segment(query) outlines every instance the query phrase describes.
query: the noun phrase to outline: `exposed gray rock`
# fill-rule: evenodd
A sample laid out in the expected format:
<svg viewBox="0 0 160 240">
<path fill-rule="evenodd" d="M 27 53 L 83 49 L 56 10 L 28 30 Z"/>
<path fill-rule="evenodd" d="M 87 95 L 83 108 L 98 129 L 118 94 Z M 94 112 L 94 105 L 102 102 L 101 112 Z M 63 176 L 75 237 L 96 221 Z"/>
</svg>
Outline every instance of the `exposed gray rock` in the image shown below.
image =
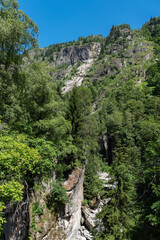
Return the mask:
<svg viewBox="0 0 160 240">
<path fill-rule="evenodd" d="M 85 223 L 85 224 L 89 230 L 94 230 L 92 229 L 99 231 L 101 231 L 104 227 L 103 228 L 103 224 L 102 220 L 97 218 L 97 214 L 99 214 L 102 210 L 105 205 L 112 199 L 109 198 L 107 199 L 101 200 L 98 205 L 97 208 L 93 209 L 92 209 L 89 207 L 83 207 L 82 210 Z"/>
<path fill-rule="evenodd" d="M 87 207 L 86 206 L 82 206 L 82 214 L 81 225 L 78 232 L 77 238 L 74 239 L 77 240 L 82 240 L 80 239 L 87 240 L 93 240 L 94 238 L 90 232 L 90 231 L 94 230 L 98 231 L 102 231 L 104 230 L 104 226 L 102 220 L 97 218 L 97 214 L 99 214 L 102 210 L 105 205 L 111 200 L 111 198 L 105 199 L 101 199 L 99 195 L 95 198 L 97 199 L 93 199 L 92 203 Z M 105 186 L 107 182 L 109 185 L 109 181 L 111 178 L 108 173 L 104 172 L 99 172 L 98 174 L 100 179 L 104 181 L 104 186 Z"/>
<path fill-rule="evenodd" d="M 98 172 L 99 178 L 99 179 L 103 181 L 104 184 L 102 185 L 106 188 L 112 189 L 116 187 L 117 183 L 117 182 L 110 183 L 110 180 L 112 180 L 112 178 L 108 173 L 104 172 Z"/>
<path fill-rule="evenodd" d="M 89 69 L 93 63 L 93 59 L 90 59 L 88 60 L 79 67 L 78 67 L 76 76 L 73 77 L 73 78 L 70 76 L 71 79 L 66 81 L 65 80 L 65 85 L 66 86 L 62 87 L 62 94 L 64 95 L 68 92 L 72 90 L 74 86 L 81 86 L 83 79 L 86 73 Z"/>
<path fill-rule="evenodd" d="M 111 39 L 115 41 L 120 39 L 124 37 L 127 38 L 131 39 L 131 34 L 132 36 L 131 30 L 122 24 L 123 25 L 115 26 L 113 27 L 110 32 L 109 39 Z"/>
<path fill-rule="evenodd" d="M 82 226 L 79 231 L 78 234 L 77 238 L 74 240 L 93 240 L 93 237 L 91 233 L 83 226 Z"/>
<path fill-rule="evenodd" d="M 1 239 L 4 240 L 26 240 L 28 236 L 29 224 L 29 209 L 28 211 L 29 204 L 28 197 L 25 198 L 25 199 L 16 206 L 11 204 L 7 205 L 5 212 L 6 222 L 4 225 L 4 233 Z"/>
<path fill-rule="evenodd" d="M 73 65 L 78 63 L 79 62 L 85 63 L 84 62 L 91 58 L 96 58 L 98 52 L 101 44 L 99 43 L 90 43 L 92 44 L 81 46 L 69 46 L 64 48 L 59 52 L 57 52 L 53 53 L 52 58 L 51 64 L 55 66 L 61 65 L 62 64 Z M 33 53 L 30 53 L 31 56 L 35 56 L 34 50 Z M 93 51 L 94 49 L 94 53 Z"/>
<path fill-rule="evenodd" d="M 62 93 L 63 95 L 72 90 L 74 86 L 81 86 L 83 80 L 85 75 L 99 55 L 101 50 L 101 44 L 99 43 L 93 43 L 89 46 L 75 48 L 73 47 L 68 51 L 69 50 L 65 50 L 65 55 L 64 53 L 64 49 L 63 49 L 61 54 L 60 55 L 60 59 L 61 63 L 63 62 L 71 64 L 78 63 L 78 61 L 80 61 L 84 63 L 78 67 L 77 70 L 77 74 L 73 77 L 70 76 L 70 79 L 66 81 L 64 85 L 65 85 L 62 89 Z M 68 58 L 66 54 L 68 54 Z M 72 62 L 71 60 L 72 58 Z"/>
<path fill-rule="evenodd" d="M 84 174 L 85 170 L 83 169 L 78 169 L 73 171 L 69 178 L 65 183 L 64 181 L 64 187 L 65 187 L 67 191 L 71 192 L 70 197 L 69 195 L 70 201 L 70 203 L 66 205 L 65 212 L 65 216 L 60 219 L 60 223 L 62 227 L 63 226 L 66 237 L 66 240 L 72 240 L 77 238 L 79 231 L 79 230 L 81 227 L 81 206 L 83 199 L 83 190 Z"/>
<path fill-rule="evenodd" d="M 64 239 L 64 235 L 63 228 L 64 227 L 60 226 L 59 222 L 54 212 L 47 205 L 47 195 L 50 194 L 52 189 L 53 189 L 53 185 L 55 181 L 56 175 L 57 174 L 53 171 L 49 182 L 41 181 L 41 183 L 39 183 L 39 187 L 34 191 L 32 191 L 30 198 L 29 205 L 29 209 L 30 229 L 30 235 L 31 239 L 40 240 L 53 240 L 51 239 L 57 240 L 61 239 L 62 240 Z M 40 210 L 41 208 L 42 213 L 35 213 L 35 204 L 37 204 L 38 202 L 38 206 Z M 37 177 L 36 182 L 39 182 L 39 179 Z M 55 162 L 57 161 L 55 158 Z"/>
<path fill-rule="evenodd" d="M 59 65 L 63 63 L 74 65 L 75 64 L 79 62 L 77 61 L 79 61 L 83 62 L 91 57 L 91 46 L 87 45 L 89 46 L 77 47 L 72 47 L 74 46 L 67 47 L 61 50 L 61 52 L 59 54 L 58 58 L 56 62 L 56 65 Z"/>
</svg>

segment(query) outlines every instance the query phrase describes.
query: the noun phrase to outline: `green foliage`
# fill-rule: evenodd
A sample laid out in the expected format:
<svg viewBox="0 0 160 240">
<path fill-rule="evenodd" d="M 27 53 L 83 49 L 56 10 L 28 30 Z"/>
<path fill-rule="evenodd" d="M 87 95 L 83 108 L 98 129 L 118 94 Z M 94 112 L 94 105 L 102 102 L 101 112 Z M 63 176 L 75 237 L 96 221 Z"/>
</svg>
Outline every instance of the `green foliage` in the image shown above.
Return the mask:
<svg viewBox="0 0 160 240">
<path fill-rule="evenodd" d="M 96 155 L 91 155 L 88 161 L 85 172 L 84 187 L 84 195 L 85 199 L 90 200 L 91 200 L 99 194 L 99 195 L 103 195 L 103 182 L 99 180 L 99 178 L 97 172 L 100 168 L 99 163 L 100 161 Z"/>
<path fill-rule="evenodd" d="M 17 1 L 15 0 L 6 0 L 4 1 L 0 1 L 0 18 L 1 16 L 0 25 L 0 52 L 1 52 L 0 56 L 1 70 L 2 70 L 4 66 L 5 71 L 7 71 L 13 66 L 17 68 L 17 64 L 18 66 L 22 61 L 22 55 L 25 51 L 33 46 L 36 46 L 36 42 L 37 42 L 36 38 L 38 33 L 38 29 L 37 27 L 33 22 L 25 13 L 20 10 L 19 11 L 19 6 Z"/>
<path fill-rule="evenodd" d="M 1 153 L 0 157 L 1 181 L 5 179 L 9 181 L 14 177 L 15 180 L 22 176 L 25 177 L 27 174 L 27 172 L 32 172 L 33 174 L 36 173 L 37 165 L 41 158 L 41 157 L 36 149 L 31 148 L 27 145 L 25 136 L 24 135 L 10 136 L 6 133 L 2 134 L 4 133 L 0 134 L 0 145 Z"/>
<path fill-rule="evenodd" d="M 158 227 L 160 222 L 160 199 L 159 201 L 160 197 L 160 185 L 156 186 L 154 183 L 152 187 L 153 188 L 153 192 L 157 198 L 157 200 L 153 203 L 151 207 L 152 211 L 152 212 L 148 217 L 148 218 L 151 223 L 151 225 L 156 226 Z"/>
<path fill-rule="evenodd" d="M 160 95 L 160 60 L 158 60 L 157 63 L 149 67 L 147 71 L 147 83 L 149 87 L 152 87 L 153 94 L 156 95 Z"/>
<path fill-rule="evenodd" d="M 4 203 L 0 201 L 0 238 L 3 231 L 3 227 L 2 227 L 5 222 L 4 214 L 3 211 L 5 208 Z"/>
<path fill-rule="evenodd" d="M 134 163 L 130 163 L 130 165 L 126 164 L 128 161 L 128 157 L 129 157 L 127 153 L 125 153 L 126 149 L 119 146 L 115 154 L 114 162 L 112 168 L 112 176 L 114 176 L 111 181 L 112 189 L 108 191 L 106 197 L 110 198 L 109 203 L 105 206 L 101 212 L 98 217 L 102 219 L 106 228 L 105 235 L 108 239 L 130 239 L 130 232 L 134 225 L 134 218 L 133 211 L 132 202 L 134 198 L 134 184 L 135 180 L 133 175 L 132 168 L 134 168 Z"/>
<path fill-rule="evenodd" d="M 29 120 L 34 136 L 39 137 L 46 138 L 47 141 L 52 141 L 52 145 L 54 145 L 54 153 L 56 150 L 56 154 L 64 156 L 74 151 L 74 147 L 72 144 L 71 130 L 71 126 L 70 122 L 66 120 L 65 115 L 66 110 L 65 105 L 60 98 L 56 90 L 56 84 L 52 77 L 48 74 L 53 70 L 49 68 L 44 64 L 34 63 L 30 67 L 26 73 L 26 81 L 25 104 L 27 110 L 27 114 L 29 114 Z"/>
<path fill-rule="evenodd" d="M 160 16 L 158 17 L 151 18 L 149 22 L 145 23 L 142 27 L 141 31 L 144 37 L 145 36 L 148 40 L 153 41 L 155 42 L 155 53 L 158 54 L 160 53 Z"/>
<path fill-rule="evenodd" d="M 19 202 L 20 201 L 22 200 L 23 194 L 23 185 L 17 181 L 15 180 L 10 180 L 12 181 L 8 181 L 8 182 L 3 184 L 1 183 L 0 189 L 1 199 L 6 201 L 10 201 L 10 200 Z"/>
<path fill-rule="evenodd" d="M 33 231 L 34 231 L 38 230 L 36 228 L 36 215 L 40 215 L 39 216 L 43 214 L 43 209 L 40 207 L 38 202 L 34 202 L 32 208 L 32 225 L 31 226 Z"/>
<path fill-rule="evenodd" d="M 89 112 L 92 100 L 92 96 L 91 91 L 87 88 L 82 86 L 78 88 L 76 87 L 73 88 L 70 98 L 69 107 L 69 118 L 71 122 L 72 126 L 72 135 L 76 142 L 77 141 L 78 141 L 79 136 L 83 138 L 83 133 L 81 128 L 85 117 L 89 114 Z"/>
<path fill-rule="evenodd" d="M 94 35 L 96 36 L 92 35 L 87 36 L 89 37 L 79 37 L 77 41 L 75 43 L 76 46 L 88 44 L 94 42 L 98 42 L 102 43 L 104 40 L 103 36 L 101 35 Z"/>
<path fill-rule="evenodd" d="M 112 43 L 117 40 L 121 37 L 125 37 L 125 38 L 129 35 L 130 31 L 128 31 L 132 29 L 130 29 L 130 25 L 126 24 L 120 24 L 122 25 L 115 26 L 113 25 L 110 31 L 110 34 L 108 38 L 107 36 L 106 42 L 106 44 L 111 43 Z M 125 41 L 125 39 L 120 39 L 120 41 Z"/>
<path fill-rule="evenodd" d="M 81 37 L 76 41 L 52 45 L 42 50 L 34 49 L 35 56 L 31 58 L 44 63 L 35 62 L 28 66 L 22 66 L 22 60 L 27 50 L 36 45 L 36 39 L 38 32 L 37 27 L 29 17 L 20 10 L 16 0 L 0 1 L 0 89 L 1 93 L 0 100 L 0 113 L 3 124 L 0 128 L 8 126 L 8 130 L 1 130 L 0 137 L 0 234 L 2 230 L 2 226 L 5 220 L 4 215 L 5 205 L 11 202 L 15 204 L 22 200 L 26 186 L 33 187 L 36 181 L 48 180 L 56 170 L 57 178 L 62 181 L 75 166 L 85 167 L 84 194 L 86 204 L 99 194 L 104 198 L 108 198 L 109 202 L 98 216 L 104 222 L 105 230 L 95 234 L 95 239 L 120 240 L 138 239 L 156 240 L 159 235 L 160 223 L 160 179 L 159 168 L 160 126 L 159 122 L 160 116 L 160 101 L 159 97 L 160 87 L 160 60 L 151 65 L 152 60 L 148 60 L 145 66 L 142 60 L 146 51 L 135 58 L 136 64 L 129 59 L 125 66 L 119 72 L 115 64 L 118 58 L 124 63 L 126 52 L 132 48 L 129 44 L 128 36 L 139 37 L 140 32 L 149 40 L 155 42 L 156 54 L 159 50 L 159 43 L 160 21 L 159 17 L 151 19 L 149 23 L 145 24 L 141 31 L 131 32 L 130 26 L 126 24 L 112 27 L 110 34 L 105 43 L 102 36 Z M 94 42 L 102 43 L 102 49 L 98 60 L 94 62 L 85 79 L 85 86 L 76 87 L 64 97 L 59 94 L 62 82 L 58 83 L 53 77 L 55 71 L 59 72 L 67 70 L 68 64 L 62 64 L 57 67 L 53 67 L 44 61 L 51 61 L 58 56 L 58 52 L 68 46 L 82 46 Z M 48 207 L 55 211 L 64 210 L 65 204 L 69 203 L 65 188 L 57 180 L 53 185 L 51 193 L 47 197 Z M 105 193 L 103 184 L 98 177 L 98 172 L 102 170 L 110 172 L 112 188 Z M 36 201 L 32 207 L 33 217 L 32 228 L 36 231 L 36 215 L 43 215 L 43 210 Z M 102 157 L 104 162 L 101 161 L 100 151 L 99 147 L 102 136 L 106 138 L 106 147 Z M 141 77 L 143 70 L 147 70 L 146 81 L 138 85 L 134 85 Z M 72 68 L 71 75 L 74 76 L 80 63 Z M 110 50 L 117 46 L 123 47 L 117 50 L 118 56 Z M 141 36 L 135 42 L 135 47 L 140 42 Z M 152 52 L 152 47 L 147 45 L 146 49 Z M 113 73 L 110 77 L 109 70 Z"/>
<path fill-rule="evenodd" d="M 65 204 L 69 203 L 69 198 L 67 197 L 65 188 L 61 185 L 62 184 L 58 182 L 54 182 L 51 193 L 47 196 L 48 206 L 49 208 L 54 210 L 55 211 L 59 211 L 59 210 L 64 208 Z"/>
<path fill-rule="evenodd" d="M 52 176 L 53 172 L 53 168 L 54 169 L 56 164 L 55 161 L 56 161 L 57 149 L 53 142 L 45 140 L 44 138 L 34 138 L 32 139 L 28 139 L 29 145 L 37 149 L 40 155 L 41 155 L 41 159 L 39 161 L 39 167 L 40 165 L 38 172 L 42 177 L 45 176 Z"/>
<path fill-rule="evenodd" d="M 72 125 L 72 132 L 73 138 L 76 143 L 78 150 L 76 154 L 76 158 L 80 160 L 81 163 L 87 163 L 85 174 L 84 188 L 84 192 L 86 199 L 90 200 L 98 194 L 102 192 L 103 190 L 102 184 L 99 180 L 97 175 L 97 171 L 99 167 L 99 156 L 98 152 L 99 148 L 97 140 L 98 134 L 98 126 L 96 118 L 92 115 L 90 115 L 90 112 L 92 100 L 92 95 L 91 90 L 85 87 L 81 87 L 77 88 L 75 87 L 72 91 L 70 98 L 69 107 L 69 115 Z M 75 163 L 78 161 L 76 159 Z"/>
<path fill-rule="evenodd" d="M 144 24 L 142 28 L 142 33 L 150 40 L 152 40 L 159 44 L 160 38 L 159 40 L 160 26 L 160 15 L 159 17 L 155 17 L 150 19 L 150 21 Z"/>
<path fill-rule="evenodd" d="M 0 23 L 0 89 L 1 93 L 0 100 L 0 112 L 7 121 L 22 113 L 22 110 L 20 106 L 18 101 L 23 96 L 22 92 L 24 87 L 24 79 L 20 72 L 21 65 L 23 61 L 23 55 L 29 48 L 37 46 L 37 41 L 38 27 L 34 23 L 23 11 L 19 10 L 19 6 L 16 0 L 8 0 L 0 1 L 0 14 L 1 18 Z"/>
<path fill-rule="evenodd" d="M 147 69 L 147 84 L 143 83 L 136 87 L 134 81 L 132 80 L 118 84 L 118 78 L 114 80 L 110 86 L 108 86 L 108 91 L 101 103 L 98 111 L 99 119 L 99 131 L 105 133 L 108 148 L 105 154 L 105 158 L 110 164 L 113 181 L 118 184 L 112 190 L 108 191 L 106 198 L 111 198 L 110 201 L 102 211 L 99 216 L 103 221 L 106 229 L 105 231 L 95 235 L 95 239 L 152 239 L 156 240 L 159 233 L 159 195 L 158 191 L 159 181 L 159 136 L 160 131 L 159 118 L 160 114 L 159 105 L 159 91 L 155 92 L 153 81 L 154 77 L 159 70 L 158 66 L 159 62 Z M 156 78 L 158 83 L 158 78 Z"/>
<path fill-rule="evenodd" d="M 34 174 L 38 174 L 39 170 L 38 169 L 41 157 L 36 149 L 30 148 L 27 144 L 26 137 L 23 135 L 12 135 L 4 131 L 0 134 L 0 173 L 1 171 L 0 180 L 0 209 L 1 207 L 0 216 L 0 229 L 2 229 L 2 225 L 4 221 L 3 215 L 4 203 L 6 204 L 10 202 L 17 203 L 23 199 L 23 190 L 27 180 L 28 183 L 32 181 L 33 183 L 33 178 Z"/>
</svg>

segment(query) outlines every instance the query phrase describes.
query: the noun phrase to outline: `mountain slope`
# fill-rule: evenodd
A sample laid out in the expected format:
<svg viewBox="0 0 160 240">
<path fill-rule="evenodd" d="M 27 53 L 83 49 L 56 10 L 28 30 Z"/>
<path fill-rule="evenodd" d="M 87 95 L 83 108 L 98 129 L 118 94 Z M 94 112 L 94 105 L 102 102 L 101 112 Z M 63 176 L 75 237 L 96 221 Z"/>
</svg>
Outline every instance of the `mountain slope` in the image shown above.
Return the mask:
<svg viewBox="0 0 160 240">
<path fill-rule="evenodd" d="M 153 18 L 139 30 L 132 30 L 128 24 L 113 26 L 108 37 L 97 36 L 81 37 L 76 42 L 72 42 L 53 45 L 42 49 L 36 48 L 28 51 L 28 58 L 24 56 L 24 64 L 15 72 L 12 67 L 5 71 L 3 63 L 0 67 L 0 85 L 2 94 L 0 110 L 1 120 L 0 131 L 0 146 L 1 150 L 0 163 L 0 170 L 2 174 L 0 178 L 0 210 L 0 223 L 3 227 L 2 239 L 34 239 L 45 240 L 49 239 L 88 240 L 96 239 L 129 240 L 140 239 L 151 240 L 158 240 L 160 225 L 159 217 L 160 159 L 159 151 L 160 143 L 160 94 L 159 89 L 160 71 L 159 48 L 159 18 Z M 3 223 L 5 217 L 8 223 Z"/>
</svg>

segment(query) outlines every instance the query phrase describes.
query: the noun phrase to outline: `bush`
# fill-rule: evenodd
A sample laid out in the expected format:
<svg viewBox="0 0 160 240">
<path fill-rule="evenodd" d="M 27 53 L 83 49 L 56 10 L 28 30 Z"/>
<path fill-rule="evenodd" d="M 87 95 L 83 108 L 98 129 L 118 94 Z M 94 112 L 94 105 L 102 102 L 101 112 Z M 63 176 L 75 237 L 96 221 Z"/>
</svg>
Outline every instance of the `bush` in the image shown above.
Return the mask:
<svg viewBox="0 0 160 240">
<path fill-rule="evenodd" d="M 69 203 L 69 198 L 67 197 L 65 188 L 60 184 L 62 183 L 56 182 L 53 185 L 53 187 L 51 193 L 47 196 L 47 200 L 48 204 L 47 204 L 49 208 L 55 210 L 53 211 L 57 211 L 60 210 L 64 208 L 65 204 Z"/>
</svg>

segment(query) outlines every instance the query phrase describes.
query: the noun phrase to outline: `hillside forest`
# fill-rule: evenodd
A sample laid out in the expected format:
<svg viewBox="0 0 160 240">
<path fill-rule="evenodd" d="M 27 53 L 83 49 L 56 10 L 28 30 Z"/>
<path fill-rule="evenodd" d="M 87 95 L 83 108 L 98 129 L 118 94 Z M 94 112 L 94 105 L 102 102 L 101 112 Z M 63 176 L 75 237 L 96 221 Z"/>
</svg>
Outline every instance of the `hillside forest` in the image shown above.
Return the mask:
<svg viewBox="0 0 160 240">
<path fill-rule="evenodd" d="M 53 44 L 45 48 L 39 48 L 37 43 L 38 35 L 38 27 L 19 7 L 17 0 L 0 0 L 0 233 L 1 239 L 11 240 L 6 234 L 18 234 L 16 239 L 40 239 L 64 239 L 77 240 L 78 238 L 60 237 L 44 238 L 46 233 L 43 225 L 50 213 L 54 227 L 63 216 L 66 205 L 73 207 L 70 203 L 71 199 L 63 184 L 73 171 L 84 172 L 82 209 L 96 208 L 94 204 L 99 198 L 103 203 L 107 198 L 107 202 L 96 215 L 96 220 L 102 224 L 98 231 L 94 226 L 90 228 L 85 224 L 86 229 L 91 233 L 90 238 L 82 238 L 78 239 L 113 240 L 160 240 L 160 234 L 160 17 L 151 18 L 141 29 L 132 30 L 128 24 L 122 24 L 111 28 L 109 36 L 105 37 L 101 35 L 95 36 L 81 37 L 76 41 L 58 44 Z M 28 215 L 23 225 L 26 225 L 25 236 L 20 235 L 15 219 L 11 229 L 7 224 L 11 222 L 10 218 L 23 208 L 23 201 L 27 204 L 25 209 Z M 76 79 L 81 68 L 86 69 L 81 84 L 73 86 L 63 94 L 62 89 L 67 88 L 71 80 Z M 110 176 L 107 184 L 111 187 L 106 187 L 103 181 L 99 177 L 99 173 L 106 173 Z M 84 60 L 91 58 L 90 52 L 95 54 L 91 65 Z M 41 205 L 40 198 L 44 198 Z M 70 56 L 70 51 L 75 52 Z M 38 225 L 38 221 L 43 223 Z"/>
</svg>

